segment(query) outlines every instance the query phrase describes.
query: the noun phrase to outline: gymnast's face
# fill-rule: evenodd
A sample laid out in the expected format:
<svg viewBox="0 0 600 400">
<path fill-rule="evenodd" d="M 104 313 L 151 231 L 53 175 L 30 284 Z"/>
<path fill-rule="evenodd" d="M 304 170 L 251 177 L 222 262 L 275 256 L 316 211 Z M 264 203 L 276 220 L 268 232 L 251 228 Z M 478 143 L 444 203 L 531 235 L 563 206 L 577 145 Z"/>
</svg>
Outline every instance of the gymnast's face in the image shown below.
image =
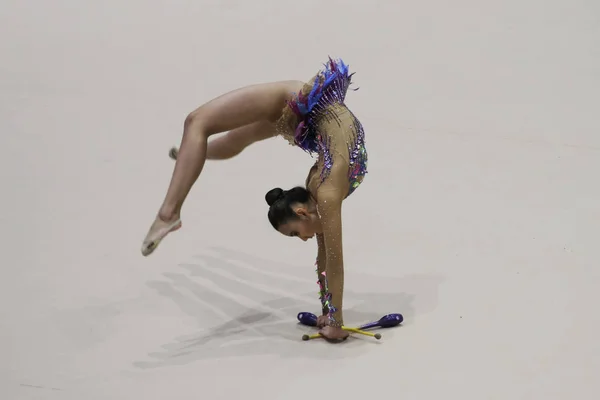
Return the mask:
<svg viewBox="0 0 600 400">
<path fill-rule="evenodd" d="M 322 233 L 321 225 L 318 216 L 314 211 L 310 210 L 306 207 L 300 205 L 294 208 L 297 218 L 288 221 L 279 227 L 279 232 L 286 236 L 293 237 L 297 237 L 304 241 L 313 238 L 317 234 Z"/>
</svg>

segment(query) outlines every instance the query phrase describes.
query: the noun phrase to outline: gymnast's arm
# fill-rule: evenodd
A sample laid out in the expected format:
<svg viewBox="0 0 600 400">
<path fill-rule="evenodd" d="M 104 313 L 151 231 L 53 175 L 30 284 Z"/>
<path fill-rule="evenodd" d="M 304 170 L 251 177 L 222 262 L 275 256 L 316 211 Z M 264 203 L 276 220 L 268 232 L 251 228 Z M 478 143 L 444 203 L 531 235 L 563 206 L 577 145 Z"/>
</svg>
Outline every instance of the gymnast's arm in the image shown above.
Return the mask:
<svg viewBox="0 0 600 400">
<path fill-rule="evenodd" d="M 326 316 L 328 313 L 328 308 L 325 304 L 325 277 L 323 274 L 326 268 L 326 255 L 324 237 L 322 233 L 317 233 L 316 237 L 318 248 L 316 263 L 317 281 L 319 288 L 319 298 L 321 302 L 322 308 L 322 316 Z M 309 172 L 305 181 L 305 186 L 309 189 L 311 180 L 315 175 L 318 168 L 318 163 L 316 163 L 310 168 Z"/>
<path fill-rule="evenodd" d="M 327 289 L 331 297 L 328 304 L 329 308 L 329 326 L 343 327 L 343 310 L 344 270 L 342 226 L 342 203 L 348 191 L 349 184 L 347 178 L 348 164 L 338 156 L 328 177 L 321 185 L 317 192 L 317 208 L 320 216 L 323 233 L 323 242 L 325 249 L 325 264 Z"/>
<path fill-rule="evenodd" d="M 320 290 L 319 291 L 320 300 L 322 305 L 322 315 L 328 315 L 329 309 L 325 304 L 325 277 L 323 274 L 326 270 L 326 254 L 325 243 L 323 234 L 317 234 L 316 236 L 318 248 L 317 261 L 316 260 L 317 268 L 318 282 Z"/>
</svg>

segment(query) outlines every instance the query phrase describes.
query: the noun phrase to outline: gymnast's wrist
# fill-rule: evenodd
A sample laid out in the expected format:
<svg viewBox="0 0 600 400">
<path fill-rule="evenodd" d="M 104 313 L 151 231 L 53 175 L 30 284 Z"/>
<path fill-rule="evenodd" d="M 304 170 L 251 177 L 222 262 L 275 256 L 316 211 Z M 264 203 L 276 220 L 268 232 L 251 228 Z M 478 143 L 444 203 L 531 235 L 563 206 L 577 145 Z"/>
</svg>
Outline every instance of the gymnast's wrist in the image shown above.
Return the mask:
<svg viewBox="0 0 600 400">
<path fill-rule="evenodd" d="M 328 325 L 334 327 L 342 327 L 343 325 L 343 314 L 341 310 L 337 309 L 332 314 L 330 311 L 329 316 L 329 321 Z"/>
</svg>

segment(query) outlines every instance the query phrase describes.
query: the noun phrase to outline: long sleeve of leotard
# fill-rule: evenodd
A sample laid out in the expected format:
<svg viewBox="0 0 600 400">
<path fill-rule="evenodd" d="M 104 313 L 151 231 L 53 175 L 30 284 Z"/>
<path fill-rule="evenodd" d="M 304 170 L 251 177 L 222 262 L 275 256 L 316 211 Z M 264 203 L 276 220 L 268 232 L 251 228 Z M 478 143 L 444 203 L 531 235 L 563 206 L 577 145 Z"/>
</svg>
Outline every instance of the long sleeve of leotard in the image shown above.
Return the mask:
<svg viewBox="0 0 600 400">
<path fill-rule="evenodd" d="M 342 227 L 342 204 L 349 186 L 347 177 L 348 165 L 342 157 L 338 157 L 328 176 L 317 191 L 317 207 L 322 227 L 323 243 L 325 250 L 325 262 L 326 304 L 329 309 L 329 325 L 334 326 L 343 326 L 343 310 L 344 271 Z"/>
<path fill-rule="evenodd" d="M 315 265 L 316 267 L 317 279 L 317 283 L 319 287 L 319 297 L 322 309 L 321 310 L 322 315 L 328 315 L 329 309 L 326 304 L 326 293 L 325 289 L 326 285 L 326 277 L 325 273 L 326 269 L 326 251 L 324 237 L 322 233 L 316 234 L 316 239 L 318 247 L 318 251 Z M 308 188 L 311 178 L 318 168 L 317 162 L 309 172 L 305 184 Z"/>
<path fill-rule="evenodd" d="M 325 286 L 326 285 L 324 272 L 326 272 L 326 254 L 325 243 L 323 234 L 317 234 L 316 236 L 318 248 L 316 263 L 316 269 L 318 281 L 316 282 L 319 286 L 319 298 L 321 302 L 322 310 L 322 315 L 328 314 L 329 310 L 328 306 L 325 303 L 326 299 Z"/>
</svg>

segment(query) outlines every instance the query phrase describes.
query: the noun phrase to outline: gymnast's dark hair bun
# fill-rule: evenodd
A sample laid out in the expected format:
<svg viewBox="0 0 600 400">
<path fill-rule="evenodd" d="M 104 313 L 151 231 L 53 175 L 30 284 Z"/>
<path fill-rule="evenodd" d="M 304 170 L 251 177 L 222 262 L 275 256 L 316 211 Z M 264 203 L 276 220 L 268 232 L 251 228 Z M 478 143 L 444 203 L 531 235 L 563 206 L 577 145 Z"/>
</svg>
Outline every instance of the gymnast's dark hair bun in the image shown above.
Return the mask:
<svg viewBox="0 0 600 400">
<path fill-rule="evenodd" d="M 280 188 L 273 188 L 275 189 L 271 189 L 265 196 L 265 199 L 268 205 L 271 206 L 278 200 L 284 197 L 285 196 L 285 192 Z"/>
<path fill-rule="evenodd" d="M 285 191 L 280 188 L 271 189 L 265 196 L 265 200 L 269 206 L 268 217 L 273 227 L 276 229 L 283 224 L 290 220 L 299 218 L 292 208 L 292 205 L 297 204 L 305 204 L 310 200 L 311 196 L 309 192 L 303 187 L 298 186 L 286 191 Z"/>
</svg>

